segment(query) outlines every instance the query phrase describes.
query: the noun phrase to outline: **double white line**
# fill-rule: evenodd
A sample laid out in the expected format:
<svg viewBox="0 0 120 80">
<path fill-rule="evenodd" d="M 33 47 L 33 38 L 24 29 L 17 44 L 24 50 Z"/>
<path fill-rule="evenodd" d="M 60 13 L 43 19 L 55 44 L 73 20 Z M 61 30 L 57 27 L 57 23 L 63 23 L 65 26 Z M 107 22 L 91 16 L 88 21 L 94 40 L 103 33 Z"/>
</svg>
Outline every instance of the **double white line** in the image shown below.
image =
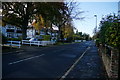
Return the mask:
<svg viewBox="0 0 120 80">
<path fill-rule="evenodd" d="M 83 53 L 75 62 L 69 69 L 60 79 L 61 80 L 65 79 L 66 77 L 70 72 L 76 65 L 85 54 L 90 48 L 89 46 Z"/>
</svg>

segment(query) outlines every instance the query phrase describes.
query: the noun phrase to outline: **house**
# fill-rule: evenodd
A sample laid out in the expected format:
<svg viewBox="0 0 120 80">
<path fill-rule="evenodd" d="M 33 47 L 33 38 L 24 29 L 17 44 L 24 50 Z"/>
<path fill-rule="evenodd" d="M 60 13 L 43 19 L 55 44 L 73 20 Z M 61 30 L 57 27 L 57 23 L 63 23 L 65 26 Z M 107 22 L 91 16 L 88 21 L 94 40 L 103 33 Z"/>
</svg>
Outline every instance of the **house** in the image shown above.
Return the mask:
<svg viewBox="0 0 120 80">
<path fill-rule="evenodd" d="M 27 28 L 27 38 L 32 38 L 37 36 L 38 35 L 39 35 L 38 31 L 36 30 L 35 29 L 32 25 L 29 25 Z M 40 35 L 46 35 L 45 31 L 43 29 L 40 31 Z"/>
<path fill-rule="evenodd" d="M 57 40 L 58 36 L 58 30 L 52 30 L 51 39 L 53 40 Z"/>
<path fill-rule="evenodd" d="M 47 35 L 51 35 L 51 39 L 57 39 L 58 31 L 57 26 L 56 26 L 52 24 L 52 29 L 50 28 L 42 28 L 40 32 L 40 33 L 39 35 L 37 30 L 35 30 L 35 28 L 31 25 L 27 26 L 27 32 L 26 35 L 27 33 L 27 38 L 32 38 L 38 36 Z M 0 26 L 0 30 L 6 37 L 11 38 L 18 38 L 22 37 L 22 31 L 20 27 L 12 26 L 14 25 L 7 24 L 7 25 L 3 27 L 4 26 Z M 0 20 L 2 21 L 2 16 L 0 17 L 1 19 Z"/>
<path fill-rule="evenodd" d="M 5 26 L 6 30 L 6 36 L 9 38 L 18 38 L 22 37 L 22 32 L 21 28 L 14 26 L 10 25 L 7 25 Z"/>
<path fill-rule="evenodd" d="M 22 37 L 22 32 L 21 28 L 8 24 L 7 25 L 3 27 L 4 26 L 0 26 L 1 30 L 1 31 L 6 37 L 11 38 L 18 38 Z"/>
<path fill-rule="evenodd" d="M 9 38 L 18 38 L 22 37 L 22 31 L 20 27 L 18 27 L 8 24 L 4 26 L 2 26 L 2 16 L 0 16 L 0 30 L 3 35 Z"/>
<path fill-rule="evenodd" d="M 35 30 L 35 28 L 31 25 L 29 25 L 27 29 L 27 38 L 32 38 L 38 36 L 40 36 L 40 37 L 41 39 L 42 37 L 41 38 L 42 35 L 51 35 L 51 39 L 55 40 L 56 38 L 57 40 L 58 33 L 58 29 L 55 29 L 54 25 L 52 28 L 53 29 L 47 28 L 43 28 L 41 29 L 39 35 L 38 32 L 39 31 Z"/>
<path fill-rule="evenodd" d="M 35 37 L 36 34 L 34 33 L 36 32 L 32 25 L 29 25 L 27 28 L 27 38 L 30 38 Z"/>
</svg>

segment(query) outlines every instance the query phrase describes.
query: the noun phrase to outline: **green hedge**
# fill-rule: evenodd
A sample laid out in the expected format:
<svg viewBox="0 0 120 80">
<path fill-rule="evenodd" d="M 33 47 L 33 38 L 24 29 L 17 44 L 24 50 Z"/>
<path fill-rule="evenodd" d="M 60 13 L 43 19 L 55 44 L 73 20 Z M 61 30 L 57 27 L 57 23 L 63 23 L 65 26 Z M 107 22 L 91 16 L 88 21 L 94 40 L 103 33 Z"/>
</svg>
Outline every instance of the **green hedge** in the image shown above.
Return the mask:
<svg viewBox="0 0 120 80">
<path fill-rule="evenodd" d="M 42 40 L 46 41 L 50 41 L 51 37 L 50 35 L 43 35 L 42 37 L 44 38 Z"/>
<path fill-rule="evenodd" d="M 8 40 L 13 41 L 21 41 L 23 39 L 21 38 L 8 38 Z"/>
<path fill-rule="evenodd" d="M 7 43 L 7 39 L 8 41 L 7 37 L 5 37 L 2 33 L 2 44 L 3 44 Z M 0 34 L 1 34 L 1 33 L 0 32 Z"/>
<path fill-rule="evenodd" d="M 106 44 L 115 48 L 120 48 L 120 24 L 119 26 L 120 23 L 118 23 L 118 20 L 116 15 L 108 15 L 107 17 L 103 18 L 103 19 L 100 24 L 100 30 L 98 35 L 97 35 L 99 39 L 99 43 Z"/>
</svg>

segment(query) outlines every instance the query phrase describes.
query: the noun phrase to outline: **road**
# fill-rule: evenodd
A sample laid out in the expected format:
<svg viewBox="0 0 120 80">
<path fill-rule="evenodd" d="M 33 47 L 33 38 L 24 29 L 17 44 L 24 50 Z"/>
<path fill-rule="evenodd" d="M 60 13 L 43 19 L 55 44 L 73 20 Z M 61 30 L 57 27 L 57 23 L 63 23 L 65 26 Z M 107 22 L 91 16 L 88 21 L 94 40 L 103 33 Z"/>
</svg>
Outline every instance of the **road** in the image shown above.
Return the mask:
<svg viewBox="0 0 120 80">
<path fill-rule="evenodd" d="M 91 78 L 104 79 L 106 78 L 105 73 L 101 59 L 99 55 L 98 54 L 97 48 L 95 46 L 94 42 L 90 41 L 86 41 L 86 42 L 79 43 L 75 43 L 64 45 L 55 46 L 47 47 L 42 47 L 28 46 L 23 48 L 23 50 L 16 52 L 17 51 L 11 53 L 5 54 L 3 54 L 2 59 L 2 71 L 3 69 L 2 74 L 3 79 L 8 78 L 30 78 L 34 79 L 35 78 L 42 79 L 46 78 L 63 79 L 68 78 L 85 79 L 83 78 L 87 79 Z"/>
</svg>

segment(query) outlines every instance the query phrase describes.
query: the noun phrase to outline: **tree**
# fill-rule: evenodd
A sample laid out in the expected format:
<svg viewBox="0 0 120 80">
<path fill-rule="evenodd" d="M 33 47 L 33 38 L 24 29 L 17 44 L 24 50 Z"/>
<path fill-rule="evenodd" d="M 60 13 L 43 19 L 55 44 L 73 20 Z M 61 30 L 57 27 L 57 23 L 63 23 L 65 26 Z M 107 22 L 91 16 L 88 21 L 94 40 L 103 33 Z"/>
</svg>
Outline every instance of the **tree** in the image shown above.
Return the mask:
<svg viewBox="0 0 120 80">
<path fill-rule="evenodd" d="M 62 39 L 63 39 L 63 35 L 64 36 L 62 32 L 62 26 L 63 28 L 65 24 L 70 23 L 72 23 L 70 22 L 74 19 L 81 20 L 85 17 L 81 17 L 80 14 L 84 12 L 76 8 L 78 7 L 76 6 L 80 5 L 76 2 L 74 2 L 70 1 L 70 2 L 61 3 L 61 6 L 57 4 L 59 4 L 60 3 L 56 3 L 58 6 L 57 7 L 61 8 L 57 10 L 59 11 L 56 10 L 58 15 L 60 16 L 54 16 L 53 20 L 55 20 L 55 23 L 54 23 L 57 27 L 58 25 L 59 31 L 59 37 L 57 38 Z"/>
<path fill-rule="evenodd" d="M 2 15 L 3 13 L 2 17 L 2 21 L 5 23 L 15 25 L 22 28 L 22 33 L 23 35 L 22 36 L 24 40 L 26 37 L 26 32 L 29 20 L 30 20 L 31 16 L 35 13 L 36 13 L 36 9 L 34 7 L 35 5 L 31 2 L 8 2 L 10 3 L 6 2 L 3 2 L 2 5 L 2 11 L 3 9 Z"/>
<path fill-rule="evenodd" d="M 7 43 L 7 39 L 8 40 L 6 36 L 0 32 L 0 37 L 1 35 L 0 40 L 3 40 L 1 41 L 0 42 L 0 44 L 4 44 Z M 1 38 L 2 38 L 3 39 L 1 39 Z"/>
<path fill-rule="evenodd" d="M 22 29 L 23 38 L 26 38 L 26 32 L 28 24 L 28 22 L 32 22 L 35 17 L 33 16 L 37 15 L 41 15 L 45 21 L 45 22 L 50 21 L 52 25 L 53 22 L 53 24 L 58 23 L 61 18 L 61 16 L 63 16 L 61 12 L 59 11 L 64 11 L 65 7 L 64 9 L 64 3 L 62 2 L 55 3 L 51 2 L 53 3 L 47 2 L 36 2 L 38 3 L 34 2 L 8 2 L 10 3 L 6 2 L 3 2 L 2 7 L 3 11 L 2 15 L 3 13 L 2 17 L 3 17 L 2 19 L 4 20 L 1 20 L 5 23 L 15 25 L 21 27 Z"/>
<path fill-rule="evenodd" d="M 74 33 L 72 23 L 70 23 L 66 24 L 63 28 L 62 26 L 62 34 L 64 39 L 67 39 L 67 41 L 72 41 L 73 39 L 73 35 Z"/>
<path fill-rule="evenodd" d="M 74 39 L 77 40 L 90 40 L 91 39 L 89 34 L 80 32 L 76 32 L 78 33 L 74 34 Z"/>
<path fill-rule="evenodd" d="M 64 3 L 66 2 L 8 2 L 10 3 L 6 2 L 3 2 L 2 7 L 3 11 L 2 15 L 3 19 L 2 21 L 5 23 L 14 25 L 18 26 L 22 28 L 23 39 L 27 38 L 26 37 L 26 32 L 28 24 L 28 22 L 29 22 L 33 23 L 31 22 L 35 19 L 35 15 L 41 15 L 43 17 L 45 25 L 44 25 L 45 27 L 48 21 L 51 28 L 53 23 L 54 25 L 58 26 L 59 30 L 59 37 L 60 39 L 63 35 L 62 36 L 62 32 L 61 28 L 67 23 L 71 21 L 73 20 L 71 19 L 82 19 L 77 17 L 80 13 L 83 13 L 79 11 L 78 12 L 74 12 L 77 14 L 73 14 L 74 11 L 76 6 L 74 2 Z M 37 23 L 38 25 L 41 23 Z"/>
<path fill-rule="evenodd" d="M 84 40 L 89 40 L 90 38 L 89 34 L 84 33 L 82 36 Z"/>
<path fill-rule="evenodd" d="M 38 30 L 39 35 L 40 33 L 40 31 L 43 27 L 44 29 L 44 20 L 41 15 L 37 15 L 36 17 L 36 21 L 31 24 L 36 28 L 34 29 Z"/>
</svg>

